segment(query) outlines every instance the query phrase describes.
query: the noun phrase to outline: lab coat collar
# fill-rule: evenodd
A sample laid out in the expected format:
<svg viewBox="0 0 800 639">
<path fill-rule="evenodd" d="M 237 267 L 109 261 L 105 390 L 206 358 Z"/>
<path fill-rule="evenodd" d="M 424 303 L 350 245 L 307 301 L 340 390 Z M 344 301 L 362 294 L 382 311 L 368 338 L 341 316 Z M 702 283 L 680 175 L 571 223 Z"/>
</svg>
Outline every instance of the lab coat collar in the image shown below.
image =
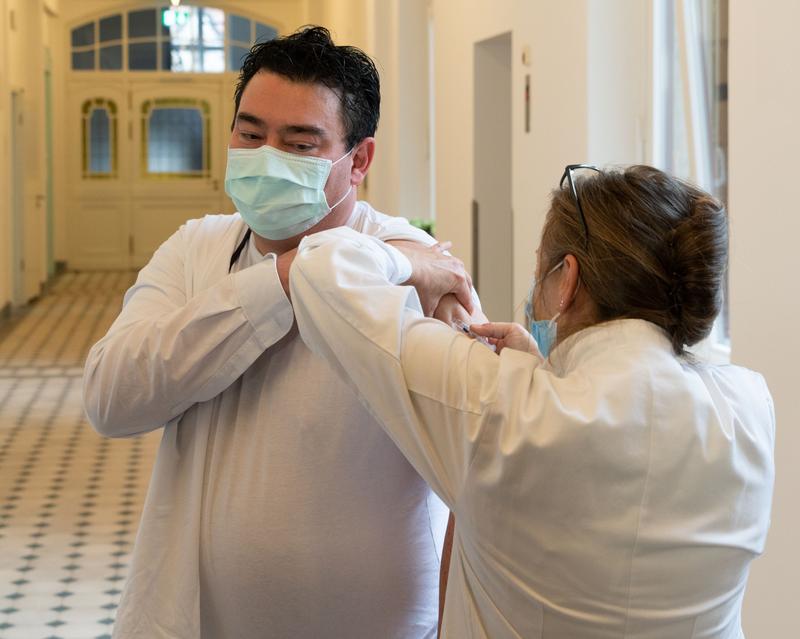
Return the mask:
<svg viewBox="0 0 800 639">
<path fill-rule="evenodd" d="M 671 343 L 665 330 L 650 322 L 639 319 L 620 319 L 600 323 L 581 330 L 568 337 L 555 347 L 545 362 L 545 367 L 560 376 L 574 370 L 576 366 L 596 356 L 607 357 L 610 349 L 619 348 L 624 344 L 628 347 L 637 345 L 641 347 L 654 348 L 672 353 Z"/>
</svg>

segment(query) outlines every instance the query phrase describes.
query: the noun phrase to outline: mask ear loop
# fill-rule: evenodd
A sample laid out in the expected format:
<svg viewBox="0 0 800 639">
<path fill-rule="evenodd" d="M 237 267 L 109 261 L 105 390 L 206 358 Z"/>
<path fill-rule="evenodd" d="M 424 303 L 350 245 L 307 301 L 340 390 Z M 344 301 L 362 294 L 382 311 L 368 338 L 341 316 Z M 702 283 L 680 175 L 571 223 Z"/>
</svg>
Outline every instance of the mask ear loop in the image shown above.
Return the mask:
<svg viewBox="0 0 800 639">
<path fill-rule="evenodd" d="M 351 183 L 349 188 L 342 198 L 333 205 L 328 205 L 328 213 L 329 213 L 346 199 L 350 194 L 353 188 Z M 331 164 L 331 168 L 332 167 L 339 162 L 352 153 L 355 148 L 354 146 L 342 156 Z M 327 197 L 325 197 L 326 201 L 327 206 Z"/>
<path fill-rule="evenodd" d="M 529 325 L 534 320 L 533 313 L 533 296 L 536 286 L 537 280 L 535 276 L 533 276 L 530 283 L 527 294 L 524 299 L 520 301 L 518 305 L 514 309 L 514 315 L 518 312 L 524 304 L 524 314 L 525 326 Z M 557 270 L 564 264 L 564 260 L 562 260 L 552 268 L 541 280 L 542 282 L 551 274 Z"/>
<path fill-rule="evenodd" d="M 333 206 L 329 206 L 329 213 L 346 199 L 350 194 L 353 188 L 353 186 L 351 183 L 350 187 L 341 199 L 334 204 Z"/>
<path fill-rule="evenodd" d="M 349 150 L 337 160 L 332 162 L 331 166 L 335 165 L 346 157 L 352 153 L 355 148 L 355 146 L 354 146 Z"/>
<path fill-rule="evenodd" d="M 529 326 L 533 319 L 532 315 L 533 311 L 533 299 L 532 299 L 535 288 L 536 280 L 535 275 L 531 280 L 527 294 L 523 300 L 521 300 L 514 310 L 514 315 L 524 306 L 523 310 L 524 316 L 525 326 Z"/>
</svg>

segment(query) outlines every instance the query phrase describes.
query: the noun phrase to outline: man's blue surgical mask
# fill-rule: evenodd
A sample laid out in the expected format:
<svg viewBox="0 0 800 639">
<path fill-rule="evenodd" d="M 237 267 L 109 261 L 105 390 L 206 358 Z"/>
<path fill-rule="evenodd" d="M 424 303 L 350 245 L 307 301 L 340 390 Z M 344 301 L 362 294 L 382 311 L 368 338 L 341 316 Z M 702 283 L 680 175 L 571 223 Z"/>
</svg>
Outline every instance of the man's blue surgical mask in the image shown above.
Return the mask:
<svg viewBox="0 0 800 639">
<path fill-rule="evenodd" d="M 329 207 L 324 191 L 332 166 L 349 155 L 352 149 L 333 163 L 330 159 L 304 156 L 285 152 L 266 145 L 258 148 L 229 148 L 228 153 L 225 190 L 236 206 L 246 224 L 258 235 L 271 240 L 282 240 L 301 234 L 318 223 L 350 194 L 352 185 L 339 201 Z"/>
<path fill-rule="evenodd" d="M 557 321 L 562 312 L 560 310 L 555 316 L 549 320 L 535 320 L 534 297 L 536 285 L 536 281 L 534 277 L 526 303 L 525 314 L 530 333 L 536 342 L 542 356 L 546 358 L 548 357 L 557 338 Z M 560 268 L 564 263 L 564 259 L 546 273 L 542 280 L 543 281 L 551 274 Z"/>
</svg>

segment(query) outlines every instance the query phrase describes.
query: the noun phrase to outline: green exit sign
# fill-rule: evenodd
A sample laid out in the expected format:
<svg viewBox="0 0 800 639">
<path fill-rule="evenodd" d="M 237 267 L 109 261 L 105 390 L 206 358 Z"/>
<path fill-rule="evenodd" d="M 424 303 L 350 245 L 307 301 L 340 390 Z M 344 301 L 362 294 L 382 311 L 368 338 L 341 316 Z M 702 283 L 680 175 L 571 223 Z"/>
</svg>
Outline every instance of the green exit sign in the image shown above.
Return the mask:
<svg viewBox="0 0 800 639">
<path fill-rule="evenodd" d="M 168 8 L 163 11 L 162 16 L 162 22 L 165 27 L 181 26 L 189 22 L 191 10 L 187 7 L 179 7 L 177 8 Z"/>
</svg>

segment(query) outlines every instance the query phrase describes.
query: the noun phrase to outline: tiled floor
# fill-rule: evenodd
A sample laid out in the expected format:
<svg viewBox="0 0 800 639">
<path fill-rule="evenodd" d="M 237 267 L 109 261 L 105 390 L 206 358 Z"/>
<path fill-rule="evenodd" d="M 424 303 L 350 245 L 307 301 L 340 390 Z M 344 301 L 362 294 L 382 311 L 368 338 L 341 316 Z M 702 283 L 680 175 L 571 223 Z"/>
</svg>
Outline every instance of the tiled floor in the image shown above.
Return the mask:
<svg viewBox="0 0 800 639">
<path fill-rule="evenodd" d="M 132 282 L 134 274 L 125 272 L 62 274 L 51 291 L 19 317 L 0 323 L 0 639 L 90 639 L 110 636 L 160 432 L 125 440 L 107 440 L 98 436 L 86 422 L 81 405 L 81 370 L 88 348 L 103 335 L 117 314 L 124 291 Z"/>
</svg>

